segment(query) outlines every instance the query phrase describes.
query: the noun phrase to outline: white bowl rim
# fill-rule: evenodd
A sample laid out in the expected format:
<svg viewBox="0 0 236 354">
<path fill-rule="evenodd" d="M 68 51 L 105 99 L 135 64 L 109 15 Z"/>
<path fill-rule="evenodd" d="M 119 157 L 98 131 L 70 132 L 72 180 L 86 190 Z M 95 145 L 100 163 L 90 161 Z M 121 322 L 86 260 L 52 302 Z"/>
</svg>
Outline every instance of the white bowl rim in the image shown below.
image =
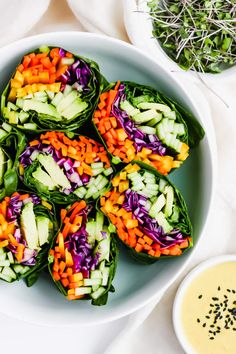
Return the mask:
<svg viewBox="0 0 236 354">
<path fill-rule="evenodd" d="M 141 0 L 123 0 L 125 26 L 130 39 L 136 46 L 148 52 L 153 56 L 156 61 L 161 60 L 163 64 L 167 67 L 169 71 L 173 71 L 181 77 L 185 77 L 190 80 L 197 83 L 201 82 L 206 85 L 211 84 L 215 84 L 225 82 L 231 82 L 234 80 L 236 73 L 236 64 L 220 73 L 212 74 L 214 73 L 203 73 L 183 70 L 177 63 L 168 56 L 162 48 L 158 41 L 151 37 L 152 29 L 152 23 L 150 20 L 149 15 L 146 11 L 148 10 L 147 1 Z M 140 24 L 141 18 L 139 11 L 139 8 L 145 11 L 142 15 L 142 21 L 145 23 Z"/>
<path fill-rule="evenodd" d="M 179 268 L 173 277 L 166 282 L 162 289 L 155 292 L 151 296 L 144 298 L 142 302 L 138 303 L 131 308 L 126 308 L 121 311 L 116 311 L 113 313 L 106 314 L 103 319 L 99 319 L 83 325 L 88 325 L 101 324 L 116 320 L 133 313 L 156 299 L 161 293 L 163 294 L 167 289 L 178 277 L 190 261 L 197 249 L 197 245 L 204 235 L 212 207 L 214 194 L 216 183 L 216 169 L 217 163 L 216 144 L 213 124 L 211 119 L 209 118 L 207 122 L 200 122 L 205 126 L 210 124 L 213 134 L 209 135 L 207 131 L 205 137 L 208 141 L 211 160 L 212 178 L 211 190 L 209 192 L 209 205 L 201 233 L 198 240 L 196 240 L 194 247 L 191 251 L 191 254 Z M 42 38 L 42 41 L 46 41 L 49 36 L 50 40 L 54 37 L 59 38 L 62 36 L 75 36 L 78 40 L 78 37 L 86 37 L 97 38 L 111 43 L 116 43 L 137 53 L 151 62 L 156 66 L 157 65 L 161 66 L 162 70 L 166 72 L 168 76 L 172 76 L 172 80 L 184 91 L 186 96 L 194 107 L 200 117 L 203 116 L 193 99 L 181 84 L 170 71 L 160 63 L 158 63 L 141 49 L 121 40 L 101 34 L 75 31 L 54 31 L 26 37 L 15 41 L 1 48 L 0 49 L 0 54 L 8 49 L 13 47 L 31 43 L 33 40 Z M 44 322 L 32 320 L 31 315 L 30 318 L 25 319 L 25 321 L 38 324 L 42 324 L 48 326 L 52 325 Z M 15 318 L 22 320 L 22 318 L 14 314 Z M 4 312 L 1 308 L 2 313 L 9 315 L 8 311 Z M 53 324 L 53 326 L 60 326 L 60 324 Z M 70 326 L 76 325 L 74 323 Z M 10 316 L 13 316 L 11 313 Z"/>
<path fill-rule="evenodd" d="M 230 254 L 224 254 L 226 255 L 215 256 L 200 263 L 189 272 L 185 277 L 179 286 L 175 296 L 172 312 L 172 317 L 174 329 L 179 342 L 186 353 L 191 354 L 196 354 L 184 335 L 184 332 L 181 325 L 180 315 L 182 300 L 186 290 L 191 283 L 197 276 L 201 274 L 206 270 L 215 266 L 215 265 L 222 264 L 229 262 L 236 262 L 236 255 Z"/>
</svg>

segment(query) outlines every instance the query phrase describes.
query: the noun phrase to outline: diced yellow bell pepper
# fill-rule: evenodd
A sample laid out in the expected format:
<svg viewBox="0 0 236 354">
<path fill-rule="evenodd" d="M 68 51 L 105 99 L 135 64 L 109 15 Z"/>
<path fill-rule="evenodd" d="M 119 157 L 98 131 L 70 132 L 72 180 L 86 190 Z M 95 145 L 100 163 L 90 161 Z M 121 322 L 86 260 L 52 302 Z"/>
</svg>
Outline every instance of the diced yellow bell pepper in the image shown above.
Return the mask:
<svg viewBox="0 0 236 354">
<path fill-rule="evenodd" d="M 15 88 L 11 88 L 8 98 L 8 101 L 15 102 L 17 94 L 17 89 Z"/>
<path fill-rule="evenodd" d="M 15 89 L 20 88 L 22 87 L 22 86 L 21 82 L 16 79 L 11 79 L 11 82 L 10 83 L 12 88 L 17 88 Z"/>
<path fill-rule="evenodd" d="M 14 79 L 18 80 L 21 84 L 22 87 L 24 83 L 24 78 L 22 74 L 18 71 L 16 71 L 14 78 Z"/>
<path fill-rule="evenodd" d="M 126 170 L 128 174 L 139 171 L 140 169 L 140 167 L 136 164 L 130 164 L 126 166 L 125 169 Z"/>
</svg>

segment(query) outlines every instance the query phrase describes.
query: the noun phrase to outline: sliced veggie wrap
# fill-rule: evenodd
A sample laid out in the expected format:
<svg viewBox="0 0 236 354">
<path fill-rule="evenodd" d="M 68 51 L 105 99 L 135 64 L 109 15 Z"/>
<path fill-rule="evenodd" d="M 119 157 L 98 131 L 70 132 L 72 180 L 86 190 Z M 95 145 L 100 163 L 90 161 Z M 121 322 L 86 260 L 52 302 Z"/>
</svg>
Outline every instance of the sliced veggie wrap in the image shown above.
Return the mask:
<svg viewBox="0 0 236 354">
<path fill-rule="evenodd" d="M 20 157 L 19 173 L 25 185 L 54 202 L 58 204 L 69 204 L 79 199 L 97 199 L 106 189 L 113 171 L 105 148 L 94 140 L 83 136 L 78 136 L 74 139 L 70 139 L 63 132 L 46 132 L 45 134 L 41 134 L 38 139 L 30 141 Z"/>
<path fill-rule="evenodd" d="M 70 131 L 78 129 L 91 115 L 97 103 L 99 95 L 106 81 L 100 73 L 97 63 L 91 60 L 69 52 L 61 48 L 49 47 L 44 46 L 24 56 L 3 93 L 1 101 L 1 108 L 3 119 L 9 123 L 29 132 L 47 130 Z"/>
<path fill-rule="evenodd" d="M 26 139 L 23 133 L 19 132 L 7 123 L 3 123 L 3 124 L 0 128 L 0 201 L 5 195 L 9 196 L 16 191 L 18 183 L 17 167 L 19 156 L 23 150 L 25 145 Z"/>
<path fill-rule="evenodd" d="M 193 146 L 197 145 L 204 135 L 203 129 L 195 118 L 188 112 L 178 104 L 153 88 L 131 82 L 118 82 L 115 84 L 111 84 L 109 88 L 100 95 L 100 101 L 94 114 L 93 121 L 108 150 L 113 157 L 112 162 L 117 163 L 121 162 L 128 163 L 135 160 L 144 162 L 156 168 L 161 174 L 166 175 L 171 172 L 172 169 L 180 167 L 183 162 L 189 156 L 189 146 Z"/>
<path fill-rule="evenodd" d="M 114 291 L 112 283 L 115 273 L 118 253 L 115 241 L 109 230 L 108 222 L 102 213 L 97 211 L 83 200 L 76 202 L 71 206 L 61 210 L 61 228 L 49 252 L 49 270 L 59 290 L 66 296 L 68 300 L 92 299 L 92 305 L 105 305 L 107 301 L 109 291 Z"/>
<path fill-rule="evenodd" d="M 129 249 L 134 257 L 138 260 L 144 263 L 151 263 L 164 257 L 179 256 L 192 245 L 192 228 L 186 205 L 182 196 L 175 186 L 165 177 L 161 175 L 152 168 L 142 163 L 128 164 L 121 172 L 112 179 L 111 187 L 100 200 L 101 210 L 110 220 L 113 224 L 119 238 Z"/>
<path fill-rule="evenodd" d="M 53 206 L 36 195 L 27 193 L 21 193 L 15 192 L 10 197 L 6 196 L 0 203 L 0 279 L 4 280 L 8 282 L 12 282 L 21 278 L 26 278 L 27 284 L 30 287 L 37 279 L 41 270 L 47 266 L 47 259 L 48 253 L 53 236 L 56 231 L 57 225 L 55 220 Z"/>
</svg>

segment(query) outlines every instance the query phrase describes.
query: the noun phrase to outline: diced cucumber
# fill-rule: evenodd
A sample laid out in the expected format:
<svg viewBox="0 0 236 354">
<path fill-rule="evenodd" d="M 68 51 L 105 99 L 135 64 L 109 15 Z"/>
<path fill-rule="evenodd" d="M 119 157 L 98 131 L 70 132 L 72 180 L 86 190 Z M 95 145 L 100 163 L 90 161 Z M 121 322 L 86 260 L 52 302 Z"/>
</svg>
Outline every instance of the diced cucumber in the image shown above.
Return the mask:
<svg viewBox="0 0 236 354">
<path fill-rule="evenodd" d="M 59 103 L 57 106 L 57 108 L 58 112 L 62 114 L 62 113 L 67 107 L 72 105 L 72 104 L 78 96 L 78 94 L 76 90 L 72 90 L 68 95 L 63 97 L 63 98 Z"/>
<path fill-rule="evenodd" d="M 156 191 L 157 192 L 159 188 L 159 186 L 157 184 L 149 182 L 148 184 L 145 180 L 146 184 L 146 189 L 152 191 Z"/>
<path fill-rule="evenodd" d="M 95 169 L 92 169 L 93 176 L 97 176 L 97 175 L 102 173 L 104 170 L 103 168 L 99 168 Z"/>
<path fill-rule="evenodd" d="M 108 284 L 109 274 L 109 267 L 105 267 L 102 274 L 103 278 L 102 279 L 102 286 L 106 286 Z"/>
<path fill-rule="evenodd" d="M 169 185 L 165 188 L 166 194 L 166 204 L 164 209 L 164 213 L 166 217 L 169 217 L 172 213 L 173 204 L 174 198 L 174 191 L 173 187 Z"/>
<path fill-rule="evenodd" d="M 104 166 L 103 162 L 99 162 L 95 163 L 92 163 L 91 166 L 92 169 L 97 169 L 105 167 Z"/>
<path fill-rule="evenodd" d="M 54 97 L 51 102 L 51 104 L 55 106 L 56 107 L 58 106 L 60 102 L 64 97 L 63 93 L 62 92 L 58 92 Z"/>
<path fill-rule="evenodd" d="M 25 129 L 30 130 L 37 130 L 37 124 L 33 123 L 24 123 L 23 126 Z"/>
<path fill-rule="evenodd" d="M 156 117 L 149 121 L 149 126 L 153 127 L 155 126 L 161 121 L 162 117 L 162 113 L 158 113 L 158 111 Z"/>
<path fill-rule="evenodd" d="M 11 283 L 13 279 L 9 276 L 7 275 L 3 275 L 5 274 L 0 273 L 0 279 L 2 279 L 10 283 L 10 281 Z"/>
<path fill-rule="evenodd" d="M 185 129 L 184 124 L 180 123 L 175 123 L 174 126 L 174 133 L 177 135 L 181 135 L 185 134 Z"/>
<path fill-rule="evenodd" d="M 19 119 L 22 125 L 23 124 L 29 119 L 29 114 L 27 112 L 23 112 L 23 111 L 19 113 Z"/>
<path fill-rule="evenodd" d="M 101 275 L 101 279 L 102 277 L 102 273 L 105 267 L 105 260 L 104 260 L 100 262 L 99 266 L 99 270 L 101 273 L 100 272 Z"/>
<path fill-rule="evenodd" d="M 0 130 L 0 140 L 2 140 L 7 134 L 7 132 L 5 130 L 1 129 Z"/>
<path fill-rule="evenodd" d="M 86 295 L 86 294 L 90 294 L 92 291 L 91 287 L 78 287 L 80 288 L 75 288 L 75 296 Z"/>
<path fill-rule="evenodd" d="M 8 110 L 11 111 L 17 111 L 18 109 L 18 107 L 14 104 L 12 102 L 8 102 L 7 105 Z"/>
<path fill-rule="evenodd" d="M 164 116 L 167 118 L 175 120 L 176 119 L 176 115 L 175 111 L 170 111 L 168 112 L 164 112 Z"/>
<path fill-rule="evenodd" d="M 47 53 L 51 50 L 50 49 L 48 46 L 44 45 L 42 45 L 39 49 L 40 52 L 43 53 Z"/>
<path fill-rule="evenodd" d="M 162 194 L 161 193 L 152 205 L 151 210 L 150 208 L 149 215 L 153 218 L 157 217 L 156 216 L 161 210 L 165 205 L 166 201 L 165 196 Z"/>
<path fill-rule="evenodd" d="M 5 252 L 1 254 L 0 257 L 0 262 L 3 261 L 5 261 L 7 258 L 7 252 L 6 254 Z M 2 248 L 1 247 L 1 249 L 2 249 Z"/>
<path fill-rule="evenodd" d="M 3 248 L 0 248 L 0 255 L 6 254 L 6 253 Z"/>
<path fill-rule="evenodd" d="M 72 86 L 68 85 L 66 85 L 63 91 L 63 93 L 65 96 L 69 94 L 73 89 L 72 90 Z"/>
<path fill-rule="evenodd" d="M 8 276 L 15 280 L 17 277 L 14 271 L 9 267 L 5 266 L 2 271 L 1 274 Z"/>
<path fill-rule="evenodd" d="M 48 96 L 49 100 L 51 100 L 52 101 L 55 95 L 55 93 L 51 91 L 49 91 L 47 90 L 46 92 Z"/>
<path fill-rule="evenodd" d="M 34 150 L 30 156 L 30 158 L 32 161 L 36 160 L 39 154 L 39 151 L 35 150 Z"/>
<path fill-rule="evenodd" d="M 84 286 L 94 286 L 103 285 L 101 284 L 102 282 L 101 278 L 97 278 L 89 279 L 90 278 L 86 279 L 86 278 L 82 281 L 84 282 Z"/>
<path fill-rule="evenodd" d="M 91 279 L 102 279 L 102 272 L 99 270 L 93 270 L 95 271 L 91 271 L 90 274 Z M 104 263 L 105 265 L 105 260 Z"/>
<path fill-rule="evenodd" d="M 159 182 L 159 191 L 163 193 L 165 189 L 166 184 L 167 186 L 167 181 L 163 180 L 165 179 L 160 179 Z"/>
<path fill-rule="evenodd" d="M 96 215 L 96 239 L 99 241 L 103 239 L 103 237 L 101 233 L 102 230 L 103 232 L 104 222 L 104 216 L 101 212 L 97 212 Z"/>
<path fill-rule="evenodd" d="M 148 95 L 140 95 L 142 96 L 133 97 L 132 100 L 132 104 L 135 106 L 137 106 L 139 103 L 148 102 L 152 100 L 152 97 Z"/>
<path fill-rule="evenodd" d="M 14 261 L 14 258 L 12 252 L 8 251 L 10 252 L 7 252 L 7 256 L 10 263 L 12 264 L 16 263 Z"/>
<path fill-rule="evenodd" d="M 70 58 L 65 57 L 61 58 L 61 64 L 62 66 L 65 65 L 69 66 L 73 64 L 75 60 L 74 58 Z M 68 86 L 70 85 L 65 85 Z"/>
<path fill-rule="evenodd" d="M 19 118 L 19 113 L 15 111 L 10 111 L 8 116 L 9 120 L 9 123 L 12 124 L 18 124 Z"/>
<path fill-rule="evenodd" d="M 160 226 L 162 226 L 162 227 L 164 231 L 164 233 L 169 233 L 172 229 L 172 227 L 168 222 L 165 217 L 164 213 L 160 211 L 155 217 L 155 218 Z"/>
<path fill-rule="evenodd" d="M 5 259 L 5 260 L 0 261 L 0 267 L 9 267 L 10 265 L 10 261 Z"/>
<path fill-rule="evenodd" d="M 110 168 L 105 169 L 103 173 L 104 173 L 105 176 L 108 176 L 113 173 L 113 171 L 112 167 L 108 167 Z"/>
<path fill-rule="evenodd" d="M 109 182 L 109 181 L 106 177 L 102 177 L 102 179 L 98 185 L 97 185 L 95 181 L 95 184 L 98 188 L 100 190 L 104 188 Z"/>
<path fill-rule="evenodd" d="M 2 127 L 5 131 L 10 132 L 12 130 L 12 126 L 9 124 L 5 122 L 2 124 Z"/>
<path fill-rule="evenodd" d="M 153 110 L 157 110 L 157 111 L 166 113 L 171 111 L 171 108 L 168 106 L 163 104 L 147 102 L 143 102 L 141 103 L 140 103 L 136 106 L 140 109 L 149 110 L 149 109 Z"/>
<path fill-rule="evenodd" d="M 133 115 L 133 120 L 138 123 L 144 123 L 149 121 L 154 118 L 156 118 L 157 114 L 157 112 L 153 109 L 149 109 L 151 110 L 144 111 L 135 115 L 134 117 Z"/>
<path fill-rule="evenodd" d="M 94 245 L 96 238 L 96 222 L 93 220 L 86 222 L 86 231 L 88 234 L 88 242 L 93 245 Z"/>
<path fill-rule="evenodd" d="M 150 210 L 152 205 L 150 201 L 148 199 L 145 204 L 145 208 L 148 212 Z"/>
<path fill-rule="evenodd" d="M 120 108 L 125 111 L 126 111 L 128 115 L 132 117 L 141 112 L 140 111 L 140 110 L 132 106 L 132 104 L 126 100 L 120 102 Z"/>
<path fill-rule="evenodd" d="M 22 268 L 21 273 L 22 275 L 26 273 L 30 268 L 29 266 L 23 266 L 23 270 Z"/>
<path fill-rule="evenodd" d="M 98 192 L 97 188 L 93 185 L 90 187 L 89 187 L 86 193 L 85 198 L 87 199 L 91 198 L 94 194 Z"/>
<path fill-rule="evenodd" d="M 20 108 L 21 109 L 23 109 L 24 99 L 20 98 L 17 98 L 16 101 L 16 106 Z"/>
<path fill-rule="evenodd" d="M 145 187 L 144 183 L 142 182 L 138 183 L 138 184 L 133 182 L 132 180 L 133 187 L 132 185 L 132 190 L 135 191 L 140 191 L 144 189 Z"/>
<path fill-rule="evenodd" d="M 75 192 L 72 192 L 80 198 L 83 198 L 85 195 L 87 191 L 85 187 L 81 186 L 83 187 L 80 187 L 73 191 Z"/>
<path fill-rule="evenodd" d="M 91 297 L 95 300 L 101 296 L 106 290 L 104 287 L 100 287 L 100 288 L 91 294 Z"/>
<path fill-rule="evenodd" d="M 154 134 L 156 133 L 156 129 L 152 127 L 148 126 L 140 126 L 139 129 L 140 130 L 144 133 L 147 134 Z"/>
</svg>

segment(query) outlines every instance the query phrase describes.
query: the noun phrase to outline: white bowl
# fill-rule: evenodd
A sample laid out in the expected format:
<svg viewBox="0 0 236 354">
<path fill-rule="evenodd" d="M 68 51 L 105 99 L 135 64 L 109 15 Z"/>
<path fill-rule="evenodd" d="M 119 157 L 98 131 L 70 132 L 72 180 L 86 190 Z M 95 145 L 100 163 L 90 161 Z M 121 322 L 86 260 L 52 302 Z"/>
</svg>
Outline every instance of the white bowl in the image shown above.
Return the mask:
<svg viewBox="0 0 236 354">
<path fill-rule="evenodd" d="M 178 339 L 185 352 L 188 354 L 195 354 L 194 350 L 188 341 L 183 330 L 181 320 L 181 309 L 183 298 L 187 289 L 194 279 L 204 272 L 206 270 L 216 265 L 228 262 L 236 262 L 236 255 L 223 255 L 221 256 L 217 256 L 209 259 L 201 263 L 190 272 L 184 279 L 180 285 L 176 294 L 174 302 L 172 316 L 173 314 L 173 323 L 175 332 Z"/>
<path fill-rule="evenodd" d="M 4 313 L 27 321 L 54 326 L 82 324 L 94 324 L 114 320 L 131 313 L 145 305 L 166 289 L 178 276 L 187 264 L 196 248 L 196 243 L 203 234 L 212 200 L 213 189 L 215 182 L 215 151 L 214 132 L 210 117 L 203 115 L 191 96 L 191 90 L 187 90 L 176 81 L 173 75 L 138 49 L 124 42 L 100 35 L 75 32 L 60 32 L 43 34 L 18 41 L 0 49 L 0 90 L 2 90 L 19 61 L 24 54 L 44 44 L 55 46 L 61 46 L 69 50 L 91 58 L 98 62 L 102 72 L 108 80 L 129 80 L 152 85 L 177 100 L 193 112 L 205 129 L 206 135 L 200 145 L 196 148 L 181 169 L 172 174 L 171 178 L 181 190 L 188 205 L 194 230 L 195 247 L 182 256 L 174 259 L 164 260 L 148 266 L 139 264 L 130 259 L 126 253 L 121 253 L 114 283 L 117 292 L 110 294 L 108 304 L 103 307 L 97 307 L 91 306 L 89 301 L 68 302 L 57 290 L 48 277 L 44 276 L 31 288 L 27 288 L 23 282 L 16 282 L 12 284 L 0 282 L 0 311 Z"/>
<path fill-rule="evenodd" d="M 205 73 L 196 73 L 192 71 L 185 71 L 173 60 L 166 54 L 157 40 L 152 35 L 153 28 L 149 13 L 149 8 L 147 4 L 148 0 L 123 0 L 125 26 L 129 37 L 132 43 L 150 54 L 154 59 L 162 64 L 170 71 L 176 73 L 180 78 L 184 77 L 195 82 L 203 81 L 207 84 L 213 84 L 232 81 L 236 75 L 236 65 L 217 74 Z"/>
</svg>

